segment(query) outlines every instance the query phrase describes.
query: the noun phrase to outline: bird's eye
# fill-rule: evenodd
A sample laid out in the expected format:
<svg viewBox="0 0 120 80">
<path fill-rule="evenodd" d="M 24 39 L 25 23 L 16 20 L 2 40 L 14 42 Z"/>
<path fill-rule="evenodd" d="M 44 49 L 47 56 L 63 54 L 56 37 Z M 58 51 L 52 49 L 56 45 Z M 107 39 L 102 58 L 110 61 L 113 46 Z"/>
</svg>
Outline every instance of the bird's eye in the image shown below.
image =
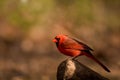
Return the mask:
<svg viewBox="0 0 120 80">
<path fill-rule="evenodd" d="M 55 39 L 58 41 L 61 39 L 56 37 Z"/>
</svg>

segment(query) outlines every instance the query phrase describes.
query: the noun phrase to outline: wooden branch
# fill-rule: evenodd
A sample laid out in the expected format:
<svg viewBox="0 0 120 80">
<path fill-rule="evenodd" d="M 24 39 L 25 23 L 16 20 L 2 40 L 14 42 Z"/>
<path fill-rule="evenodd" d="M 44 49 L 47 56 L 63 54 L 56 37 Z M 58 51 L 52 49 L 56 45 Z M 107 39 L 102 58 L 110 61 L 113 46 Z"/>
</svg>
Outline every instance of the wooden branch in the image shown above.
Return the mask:
<svg viewBox="0 0 120 80">
<path fill-rule="evenodd" d="M 59 67 L 58 65 L 57 74 L 57 80 L 110 80 L 102 76 L 96 72 L 87 67 L 79 62 L 80 61 L 69 59 L 66 60 L 60 63 Z"/>
</svg>

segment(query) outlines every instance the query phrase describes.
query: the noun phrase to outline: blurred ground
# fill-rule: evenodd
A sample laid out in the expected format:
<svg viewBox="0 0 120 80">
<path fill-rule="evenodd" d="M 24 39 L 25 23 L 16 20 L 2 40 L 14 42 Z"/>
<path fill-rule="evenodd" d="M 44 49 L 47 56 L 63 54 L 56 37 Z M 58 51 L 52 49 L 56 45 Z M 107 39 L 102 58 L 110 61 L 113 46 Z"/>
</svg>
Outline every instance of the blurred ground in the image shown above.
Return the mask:
<svg viewBox="0 0 120 80">
<path fill-rule="evenodd" d="M 56 80 L 56 73 L 57 67 L 60 62 L 64 60 L 69 57 L 59 54 L 61 53 L 57 50 L 55 45 L 52 41 L 53 38 L 58 34 L 66 34 L 71 36 L 76 37 L 86 43 L 95 50 L 94 54 L 98 59 L 109 67 L 111 71 L 111 73 L 106 72 L 100 67 L 95 63 L 85 57 L 80 57 L 79 59 L 81 63 L 83 63 L 87 66 L 98 72 L 106 77 L 110 78 L 112 80 L 120 80 L 120 39 L 120 9 L 119 11 L 120 5 L 120 1 L 118 0 L 82 0 L 1 0 L 0 3 L 0 59 L 0 80 Z"/>
</svg>

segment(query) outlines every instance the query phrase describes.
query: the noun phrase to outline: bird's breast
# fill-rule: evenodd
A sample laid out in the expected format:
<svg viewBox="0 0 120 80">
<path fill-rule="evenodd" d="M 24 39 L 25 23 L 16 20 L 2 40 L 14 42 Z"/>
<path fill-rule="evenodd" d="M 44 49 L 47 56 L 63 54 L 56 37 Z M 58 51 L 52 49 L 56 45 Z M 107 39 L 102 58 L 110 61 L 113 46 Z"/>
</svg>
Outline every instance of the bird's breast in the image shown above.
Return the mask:
<svg viewBox="0 0 120 80">
<path fill-rule="evenodd" d="M 65 55 L 73 57 L 77 56 L 81 54 L 81 51 L 79 50 L 68 48 L 63 48 L 59 47 L 59 49 L 58 47 L 59 51 Z"/>
</svg>

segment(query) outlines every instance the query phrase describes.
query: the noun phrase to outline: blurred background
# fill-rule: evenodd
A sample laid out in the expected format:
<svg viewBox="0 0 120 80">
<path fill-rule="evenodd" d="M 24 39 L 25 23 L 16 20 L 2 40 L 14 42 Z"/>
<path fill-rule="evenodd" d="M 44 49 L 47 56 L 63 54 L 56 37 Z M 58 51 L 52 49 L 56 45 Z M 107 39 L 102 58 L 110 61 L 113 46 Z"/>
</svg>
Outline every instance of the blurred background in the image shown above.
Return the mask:
<svg viewBox="0 0 120 80">
<path fill-rule="evenodd" d="M 70 36 L 75 37 L 81 40 L 87 44 L 92 48 L 94 49 L 94 50 L 93 54 L 103 63 L 111 70 L 111 73 L 108 73 L 103 70 L 100 66 L 91 60 L 83 56 L 78 58 L 80 62 L 99 73 L 108 78 L 112 80 L 120 80 L 120 1 L 118 0 L 0 0 L 0 80 L 56 80 L 56 75 L 57 67 L 61 61 L 62 61 L 68 58 L 69 57 L 61 54 L 60 54 L 52 40 L 57 34 L 66 34 Z"/>
</svg>

